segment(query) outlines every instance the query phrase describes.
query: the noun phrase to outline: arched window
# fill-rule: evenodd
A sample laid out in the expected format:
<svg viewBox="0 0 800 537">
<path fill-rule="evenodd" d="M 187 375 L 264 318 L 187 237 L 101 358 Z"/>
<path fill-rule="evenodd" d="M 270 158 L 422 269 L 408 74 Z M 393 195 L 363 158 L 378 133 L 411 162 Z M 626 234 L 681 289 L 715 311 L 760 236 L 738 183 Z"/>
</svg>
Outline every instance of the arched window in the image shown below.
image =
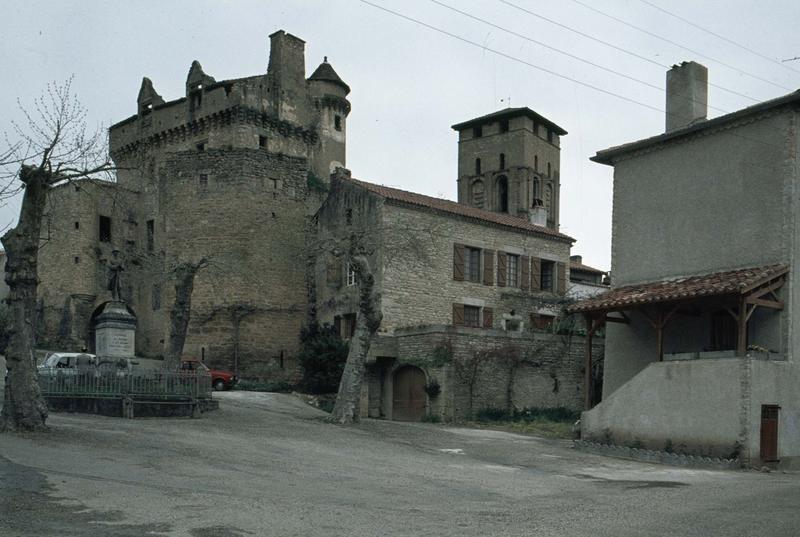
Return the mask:
<svg viewBox="0 0 800 537">
<path fill-rule="evenodd" d="M 504 153 L 500 153 L 499 158 L 499 169 L 501 170 L 505 169 L 505 155 Z"/>
<path fill-rule="evenodd" d="M 476 158 L 475 163 L 475 173 L 476 175 L 480 175 L 481 173 L 481 160 L 480 158 Z"/>
<path fill-rule="evenodd" d="M 476 207 L 483 208 L 485 201 L 485 187 L 483 181 L 479 180 L 473 182 L 471 186 L 471 199 L 472 205 Z"/>
<path fill-rule="evenodd" d="M 551 163 L 548 162 L 547 167 L 547 174 L 549 178 L 551 175 Z"/>
<path fill-rule="evenodd" d="M 500 176 L 497 180 L 497 204 L 499 212 L 508 212 L 508 179 L 504 176 Z"/>
<path fill-rule="evenodd" d="M 540 181 L 538 177 L 534 177 L 533 184 L 533 193 L 534 207 L 537 203 L 541 201 L 541 190 Z"/>
</svg>

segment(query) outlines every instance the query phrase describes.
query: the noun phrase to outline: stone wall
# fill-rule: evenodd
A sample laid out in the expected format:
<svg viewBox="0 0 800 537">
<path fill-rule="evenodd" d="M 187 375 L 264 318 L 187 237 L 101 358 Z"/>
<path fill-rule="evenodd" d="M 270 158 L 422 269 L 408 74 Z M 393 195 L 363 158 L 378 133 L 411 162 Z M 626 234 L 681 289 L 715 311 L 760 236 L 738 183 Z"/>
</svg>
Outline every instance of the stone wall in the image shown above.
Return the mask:
<svg viewBox="0 0 800 537">
<path fill-rule="evenodd" d="M 583 362 L 585 350 L 585 337 L 577 335 L 560 335 L 538 331 L 514 334 L 502 331 L 448 326 L 431 326 L 396 331 L 397 359 L 381 369 L 383 375 L 374 373 L 370 385 L 369 404 L 370 416 L 383 415 L 391 419 L 392 389 L 392 372 L 405 365 L 415 365 L 425 372 L 429 382 L 438 381 L 442 390 L 438 398 L 428 399 L 428 413 L 445 420 L 462 419 L 484 408 L 514 409 L 563 407 L 576 411 L 583 409 Z M 594 360 L 603 360 L 603 338 L 595 338 L 593 345 Z M 374 394 L 382 386 L 384 391 L 382 398 Z M 473 384 L 471 399 L 469 383 Z M 381 365 L 382 361 L 378 357 L 376 364 Z M 469 367 L 477 362 L 475 370 Z"/>
</svg>

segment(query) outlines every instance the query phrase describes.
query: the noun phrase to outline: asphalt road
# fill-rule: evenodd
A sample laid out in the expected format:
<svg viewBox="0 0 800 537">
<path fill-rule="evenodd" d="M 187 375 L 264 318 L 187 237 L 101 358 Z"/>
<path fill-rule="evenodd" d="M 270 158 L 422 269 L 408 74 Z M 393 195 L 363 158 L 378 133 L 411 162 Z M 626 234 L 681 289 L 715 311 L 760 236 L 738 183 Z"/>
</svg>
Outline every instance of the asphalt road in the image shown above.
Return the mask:
<svg viewBox="0 0 800 537">
<path fill-rule="evenodd" d="M 428 424 L 407 424 L 369 420 L 351 428 L 323 423 L 323 414 L 289 395 L 234 392 L 221 394 L 221 409 L 198 419 L 119 419 L 85 415 L 53 414 L 49 421 L 52 431 L 34 436 L 0 435 L 0 533 L 3 537 L 126 536 L 166 535 L 200 537 L 285 536 L 665 536 L 800 536 L 800 474 L 695 470 L 666 467 L 600 457 L 573 451 L 569 442 Z"/>
</svg>

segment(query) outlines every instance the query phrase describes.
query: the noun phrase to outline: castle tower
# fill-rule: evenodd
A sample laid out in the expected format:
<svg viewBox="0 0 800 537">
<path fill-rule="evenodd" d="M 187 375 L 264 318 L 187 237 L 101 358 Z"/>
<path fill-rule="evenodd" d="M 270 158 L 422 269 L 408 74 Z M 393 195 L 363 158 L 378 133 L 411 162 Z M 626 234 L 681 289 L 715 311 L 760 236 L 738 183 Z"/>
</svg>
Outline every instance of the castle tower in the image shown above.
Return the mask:
<svg viewBox="0 0 800 537">
<path fill-rule="evenodd" d="M 534 223 L 556 229 L 559 225 L 560 173 L 560 137 L 567 134 L 565 130 L 527 107 L 507 109 L 460 123 L 451 127 L 459 133 L 458 171 L 458 202 L 468 205 L 531 220 Z"/>
<path fill-rule="evenodd" d="M 350 104 L 346 97 L 350 93 L 350 88 L 339 76 L 325 57 L 323 61 L 308 79 L 309 92 L 317 108 L 320 112 L 320 146 L 312 162 L 312 171 L 317 177 L 322 178 L 326 181 L 331 173 L 338 167 L 345 167 L 346 131 L 346 118 L 350 111 Z"/>
</svg>

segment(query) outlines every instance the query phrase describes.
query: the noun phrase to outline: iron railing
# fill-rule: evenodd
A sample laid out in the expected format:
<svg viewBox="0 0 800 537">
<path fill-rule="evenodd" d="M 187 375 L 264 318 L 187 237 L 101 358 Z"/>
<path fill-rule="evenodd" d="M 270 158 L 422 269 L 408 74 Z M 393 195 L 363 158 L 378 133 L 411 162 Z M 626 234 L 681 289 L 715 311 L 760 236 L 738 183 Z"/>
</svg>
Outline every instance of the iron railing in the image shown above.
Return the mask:
<svg viewBox="0 0 800 537">
<path fill-rule="evenodd" d="M 168 400 L 188 398 L 195 399 L 210 399 L 212 391 L 211 376 L 207 374 L 156 369 L 125 372 L 68 369 L 58 368 L 44 368 L 39 370 L 38 380 L 43 397 L 97 398 L 147 398 Z"/>
</svg>

